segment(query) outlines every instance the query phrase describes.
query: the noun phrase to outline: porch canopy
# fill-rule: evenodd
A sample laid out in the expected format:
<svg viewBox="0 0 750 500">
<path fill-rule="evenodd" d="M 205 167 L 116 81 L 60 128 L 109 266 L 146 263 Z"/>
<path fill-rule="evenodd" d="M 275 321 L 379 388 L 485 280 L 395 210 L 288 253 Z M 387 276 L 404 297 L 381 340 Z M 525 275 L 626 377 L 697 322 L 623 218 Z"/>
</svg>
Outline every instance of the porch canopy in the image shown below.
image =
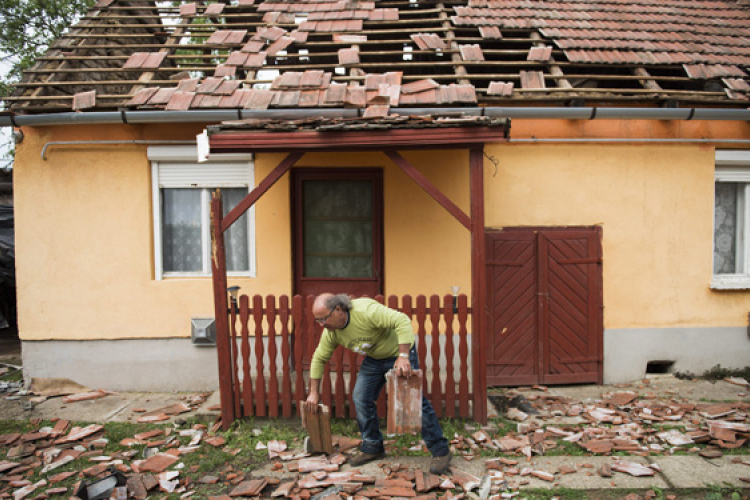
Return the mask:
<svg viewBox="0 0 750 500">
<path fill-rule="evenodd" d="M 469 231 L 471 235 L 472 324 L 473 373 L 474 387 L 473 398 L 474 418 L 485 424 L 487 420 L 487 398 L 485 346 L 485 319 L 482 313 L 486 300 L 484 218 L 483 146 L 485 142 L 500 142 L 508 139 L 510 123 L 509 119 L 478 116 L 387 116 L 368 118 L 317 118 L 278 120 L 264 120 L 254 119 L 223 122 L 207 129 L 211 154 L 247 152 L 289 152 L 287 156 L 226 216 L 222 216 L 221 198 L 215 196 L 212 202 L 212 264 L 223 425 L 227 428 L 238 415 L 234 414 L 229 336 L 226 261 L 223 233 L 256 202 L 307 152 L 380 150 Z M 415 149 L 468 149 L 470 170 L 470 215 L 458 207 L 398 151 Z"/>
</svg>

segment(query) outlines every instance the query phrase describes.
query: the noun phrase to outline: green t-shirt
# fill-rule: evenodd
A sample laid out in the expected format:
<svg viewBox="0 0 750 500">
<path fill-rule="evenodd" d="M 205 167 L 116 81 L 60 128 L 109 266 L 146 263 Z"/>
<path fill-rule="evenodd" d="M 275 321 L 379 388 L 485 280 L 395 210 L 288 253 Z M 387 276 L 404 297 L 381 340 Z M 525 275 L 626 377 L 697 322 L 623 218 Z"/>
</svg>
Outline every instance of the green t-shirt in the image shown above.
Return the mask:
<svg viewBox="0 0 750 500">
<path fill-rule="evenodd" d="M 399 344 L 405 344 L 414 345 L 414 335 L 409 317 L 403 313 L 389 308 L 372 299 L 366 298 L 352 299 L 352 307 L 349 312 L 349 323 L 345 328 L 338 330 L 324 329 L 319 343 L 312 357 L 310 375 L 311 379 L 322 379 L 325 365 L 330 359 L 336 347 L 341 345 L 359 354 L 363 354 L 376 359 L 384 359 L 397 356 L 399 352 Z"/>
</svg>

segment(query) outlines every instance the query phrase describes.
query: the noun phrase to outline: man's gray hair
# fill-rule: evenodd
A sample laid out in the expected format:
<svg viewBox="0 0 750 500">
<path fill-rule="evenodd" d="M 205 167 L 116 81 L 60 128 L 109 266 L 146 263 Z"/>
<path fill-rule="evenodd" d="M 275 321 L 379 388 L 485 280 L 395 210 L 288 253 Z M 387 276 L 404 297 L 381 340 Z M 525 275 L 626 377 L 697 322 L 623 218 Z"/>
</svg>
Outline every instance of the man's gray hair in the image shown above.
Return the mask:
<svg viewBox="0 0 750 500">
<path fill-rule="evenodd" d="M 340 307 L 344 311 L 349 311 L 352 307 L 351 297 L 346 294 L 336 294 L 329 297 L 324 301 L 326 306 L 329 310 L 333 310 L 336 307 Z"/>
</svg>

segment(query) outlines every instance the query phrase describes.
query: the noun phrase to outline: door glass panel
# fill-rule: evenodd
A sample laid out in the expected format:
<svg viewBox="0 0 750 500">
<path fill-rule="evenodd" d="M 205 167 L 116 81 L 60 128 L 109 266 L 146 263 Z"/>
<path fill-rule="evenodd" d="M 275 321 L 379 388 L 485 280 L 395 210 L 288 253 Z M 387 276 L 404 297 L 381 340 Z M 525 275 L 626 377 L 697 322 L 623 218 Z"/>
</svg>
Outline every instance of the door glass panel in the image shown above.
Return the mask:
<svg viewBox="0 0 750 500">
<path fill-rule="evenodd" d="M 305 277 L 324 278 L 373 278 L 373 204 L 372 181 L 343 181 L 305 180 L 303 184 L 303 236 L 304 240 L 303 271 Z"/>
</svg>

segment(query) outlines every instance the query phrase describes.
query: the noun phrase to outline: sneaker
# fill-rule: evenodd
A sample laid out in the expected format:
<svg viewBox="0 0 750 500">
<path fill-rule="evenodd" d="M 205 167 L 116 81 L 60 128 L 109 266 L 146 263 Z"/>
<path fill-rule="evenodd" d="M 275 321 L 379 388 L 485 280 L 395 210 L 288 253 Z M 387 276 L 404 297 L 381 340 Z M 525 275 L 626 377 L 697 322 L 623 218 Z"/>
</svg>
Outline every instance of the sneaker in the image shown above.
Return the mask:
<svg viewBox="0 0 750 500">
<path fill-rule="evenodd" d="M 375 453 L 373 454 L 362 452 L 348 462 L 352 467 L 357 467 L 363 465 L 372 461 L 380 459 L 385 457 L 385 452 Z"/>
<path fill-rule="evenodd" d="M 441 475 L 445 473 L 449 466 L 452 456 L 452 455 L 449 451 L 447 454 L 439 457 L 432 457 L 431 462 L 430 469 L 430 473 L 437 475 Z"/>
</svg>

